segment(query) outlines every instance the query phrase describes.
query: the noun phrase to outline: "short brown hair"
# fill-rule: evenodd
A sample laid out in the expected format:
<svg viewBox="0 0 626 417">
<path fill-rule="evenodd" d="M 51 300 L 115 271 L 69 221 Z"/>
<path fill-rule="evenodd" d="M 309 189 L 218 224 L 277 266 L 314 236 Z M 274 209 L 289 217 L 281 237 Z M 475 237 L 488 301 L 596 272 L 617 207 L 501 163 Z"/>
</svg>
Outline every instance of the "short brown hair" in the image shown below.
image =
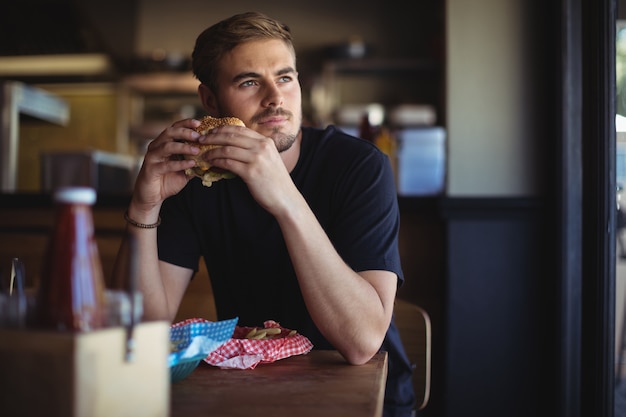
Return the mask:
<svg viewBox="0 0 626 417">
<path fill-rule="evenodd" d="M 276 39 L 283 40 L 295 56 L 291 33 L 289 27 L 276 20 L 257 12 L 247 12 L 232 16 L 209 27 L 198 36 L 192 55 L 192 70 L 194 75 L 199 81 L 215 91 L 216 87 L 216 73 L 217 65 L 224 55 L 240 44 L 245 42 L 264 39 Z"/>
</svg>

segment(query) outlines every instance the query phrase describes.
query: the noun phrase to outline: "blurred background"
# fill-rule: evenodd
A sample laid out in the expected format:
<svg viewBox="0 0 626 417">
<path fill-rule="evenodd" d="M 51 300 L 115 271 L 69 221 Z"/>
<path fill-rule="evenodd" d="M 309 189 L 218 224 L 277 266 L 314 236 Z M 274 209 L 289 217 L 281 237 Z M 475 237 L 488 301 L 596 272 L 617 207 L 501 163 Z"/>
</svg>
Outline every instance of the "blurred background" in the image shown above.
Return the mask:
<svg viewBox="0 0 626 417">
<path fill-rule="evenodd" d="M 612 383 L 621 378 L 623 308 L 626 289 L 619 256 L 615 258 L 615 181 L 624 173 L 622 135 L 612 123 L 621 111 L 622 65 L 612 48 L 615 20 L 626 9 L 616 0 L 460 0 L 405 2 L 390 0 L 383 2 L 343 1 L 287 2 L 168 0 L 1 0 L 0 5 L 0 108 L 0 261 L 4 267 L 12 256 L 26 258 L 30 278 L 35 281 L 51 218 L 49 190 L 62 183 L 88 182 L 99 190 L 95 220 L 105 271 L 109 273 L 124 226 L 122 215 L 146 144 L 175 119 L 202 115 L 196 94 L 197 82 L 189 72 L 189 58 L 196 36 L 206 27 L 237 12 L 260 10 L 288 24 L 294 36 L 307 125 L 334 124 L 362 136 L 364 120 L 376 140 L 391 137 L 395 147 L 387 148 L 396 170 L 401 216 L 400 248 L 406 280 L 398 295 L 425 308 L 433 323 L 432 392 L 423 416 L 550 416 L 607 415 L 613 404 Z M 186 299 L 205 308 L 211 290 L 206 280 L 194 280 Z"/>
</svg>

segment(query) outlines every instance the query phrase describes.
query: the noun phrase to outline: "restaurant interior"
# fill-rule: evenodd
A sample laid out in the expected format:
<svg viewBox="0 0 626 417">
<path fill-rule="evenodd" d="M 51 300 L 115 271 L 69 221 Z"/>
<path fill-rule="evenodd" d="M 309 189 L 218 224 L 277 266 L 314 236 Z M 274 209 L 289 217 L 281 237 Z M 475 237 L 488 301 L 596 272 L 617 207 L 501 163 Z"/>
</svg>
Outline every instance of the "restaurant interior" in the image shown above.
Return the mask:
<svg viewBox="0 0 626 417">
<path fill-rule="evenodd" d="M 396 297 L 424 309 L 431 327 L 428 398 L 417 416 L 543 416 L 626 415 L 626 385 L 622 380 L 622 320 L 626 274 L 616 254 L 615 101 L 615 22 L 626 15 L 622 0 L 561 0 L 553 2 L 514 0 L 426 0 L 413 4 L 411 13 L 402 1 L 371 2 L 322 0 L 304 4 L 242 0 L 232 4 L 191 0 L 109 0 L 25 0 L 0 6 L 0 210 L 0 278 L 8 276 L 11 258 L 19 257 L 26 265 L 27 284 L 37 286 L 54 213 L 51 192 L 61 185 L 87 185 L 97 190 L 94 218 L 98 246 L 106 278 L 111 282 L 113 265 L 125 227 L 124 214 L 147 144 L 175 120 L 203 115 L 189 67 L 191 50 L 197 33 L 214 22 L 240 11 L 259 10 L 288 24 L 294 35 L 305 123 L 316 126 L 334 125 L 361 136 L 365 119 L 376 133 L 388 132 L 394 145 L 387 149 L 395 171 L 401 219 L 400 250 L 406 281 Z M 176 321 L 194 317 L 216 318 L 209 280 L 195 277 L 188 290 Z M 200 278 L 208 276 L 201 261 Z"/>
</svg>

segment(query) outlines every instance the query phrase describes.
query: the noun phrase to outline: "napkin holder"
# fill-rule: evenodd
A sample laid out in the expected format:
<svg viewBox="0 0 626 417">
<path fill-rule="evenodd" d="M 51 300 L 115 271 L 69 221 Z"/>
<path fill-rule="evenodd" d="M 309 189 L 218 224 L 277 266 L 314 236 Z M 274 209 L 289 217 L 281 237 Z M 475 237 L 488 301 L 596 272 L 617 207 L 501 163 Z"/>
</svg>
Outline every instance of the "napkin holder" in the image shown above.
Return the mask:
<svg viewBox="0 0 626 417">
<path fill-rule="evenodd" d="M 167 362 L 169 351 L 169 324 L 163 320 L 138 324 L 134 329 L 135 352 L 132 360 L 126 361 L 126 328 L 116 327 L 82 333 L 68 333 L 27 330 L 0 329 L 0 403 L 2 407 L 2 415 L 16 416 L 111 417 L 165 417 L 169 415 L 170 392 L 170 377 Z"/>
</svg>

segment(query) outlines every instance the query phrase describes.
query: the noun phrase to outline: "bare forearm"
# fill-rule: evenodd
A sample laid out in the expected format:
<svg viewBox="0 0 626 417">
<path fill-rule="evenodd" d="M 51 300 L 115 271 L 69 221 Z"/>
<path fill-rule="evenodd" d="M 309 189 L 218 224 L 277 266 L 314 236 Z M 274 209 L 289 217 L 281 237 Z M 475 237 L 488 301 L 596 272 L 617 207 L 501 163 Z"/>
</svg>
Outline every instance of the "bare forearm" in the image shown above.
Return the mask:
<svg viewBox="0 0 626 417">
<path fill-rule="evenodd" d="M 340 257 L 310 209 L 305 204 L 296 209 L 289 210 L 289 214 L 279 219 L 290 255 L 296 272 L 306 305 L 315 323 L 322 333 L 343 355 L 349 362 L 357 364 L 366 362 L 376 353 L 382 343 L 391 318 L 395 293 L 395 280 L 385 274 L 392 273 L 380 271 L 369 271 L 360 275 L 353 271 Z"/>
<path fill-rule="evenodd" d="M 115 267 L 117 280 L 127 280 L 130 267 L 131 255 L 135 266 L 136 279 L 138 290 L 143 294 L 144 304 L 144 320 L 173 320 L 177 311 L 179 300 L 169 295 L 158 257 L 157 242 L 157 228 L 142 228 L 128 223 L 125 236 L 119 251 Z M 158 213 L 155 221 L 153 215 L 142 215 L 137 211 L 129 210 L 128 215 L 134 222 L 146 224 L 154 224 L 158 219 Z M 131 239 L 134 243 L 132 255 L 130 246 Z"/>
</svg>

